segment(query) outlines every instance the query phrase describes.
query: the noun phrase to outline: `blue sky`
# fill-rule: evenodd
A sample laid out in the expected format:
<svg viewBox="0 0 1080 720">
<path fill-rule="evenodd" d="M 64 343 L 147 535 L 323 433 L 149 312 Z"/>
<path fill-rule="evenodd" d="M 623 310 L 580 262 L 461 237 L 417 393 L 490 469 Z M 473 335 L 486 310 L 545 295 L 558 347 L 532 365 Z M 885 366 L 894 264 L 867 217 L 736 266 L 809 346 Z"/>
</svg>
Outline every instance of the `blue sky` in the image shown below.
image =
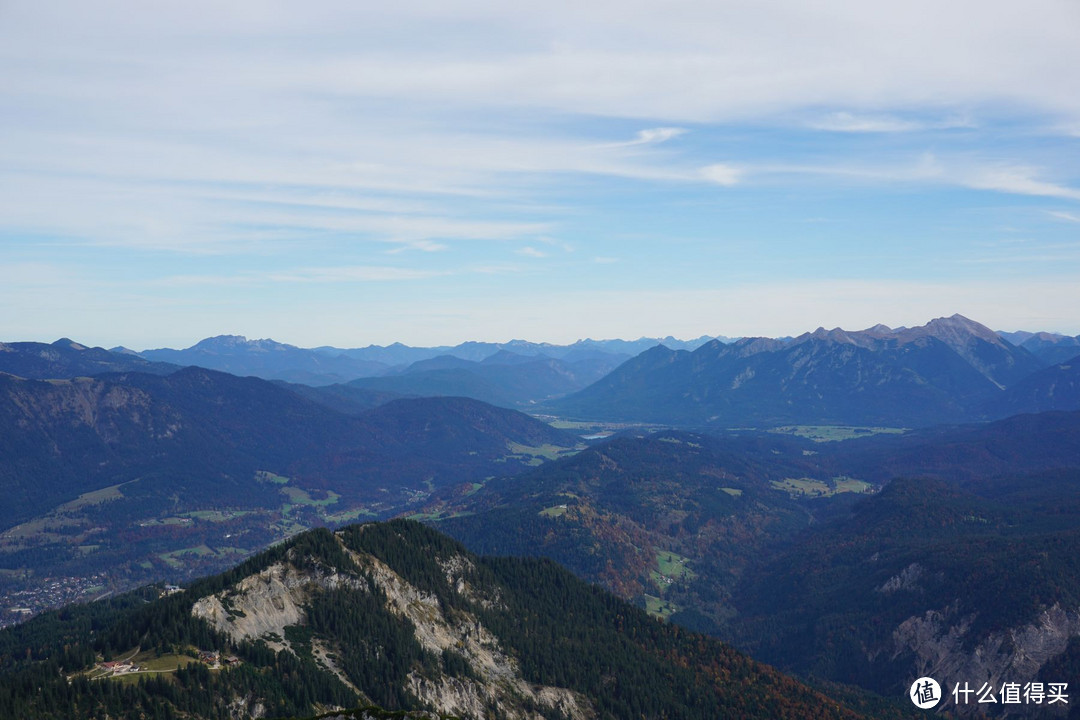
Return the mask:
<svg viewBox="0 0 1080 720">
<path fill-rule="evenodd" d="M 303 345 L 436 344 L 517 338 L 556 342 L 605 337 L 796 334 L 820 326 L 914 325 L 957 311 L 995 328 L 1080 332 L 1080 7 L 1071 1 L 842 2 L 550 2 L 529 8 L 489 2 L 228 2 L 7 2 L 0 11 L 0 340 L 72 338 L 99 345 L 186 346 L 209 334 L 234 333 Z"/>
</svg>

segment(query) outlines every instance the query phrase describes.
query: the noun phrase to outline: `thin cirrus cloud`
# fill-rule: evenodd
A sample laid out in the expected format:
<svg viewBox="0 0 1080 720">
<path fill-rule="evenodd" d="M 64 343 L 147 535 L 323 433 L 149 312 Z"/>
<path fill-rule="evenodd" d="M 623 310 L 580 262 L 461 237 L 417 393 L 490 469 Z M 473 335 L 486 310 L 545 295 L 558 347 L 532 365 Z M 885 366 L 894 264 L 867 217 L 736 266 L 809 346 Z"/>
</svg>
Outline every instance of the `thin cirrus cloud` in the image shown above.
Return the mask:
<svg viewBox="0 0 1080 720">
<path fill-rule="evenodd" d="M 974 162 L 967 156 L 953 157 L 924 153 L 910 159 L 898 158 L 890 163 L 841 163 L 826 165 L 776 165 L 764 164 L 756 167 L 736 168 L 720 165 L 703 169 L 703 175 L 716 182 L 723 181 L 729 172 L 732 176 L 731 185 L 747 174 L 763 179 L 802 176 L 845 178 L 864 183 L 871 182 L 882 184 L 920 184 L 958 187 L 1017 195 L 1074 200 L 1080 201 L 1080 189 L 1042 178 L 1040 168 L 996 163 Z M 1047 211 L 1052 215 L 1067 220 L 1060 211 Z M 716 177 L 710 177 L 707 173 L 714 173 Z"/>
<path fill-rule="evenodd" d="M 329 267 L 301 269 L 293 272 L 269 274 L 266 279 L 273 282 L 294 283 L 335 283 L 368 282 L 384 282 L 421 280 L 450 274 L 450 271 L 418 270 L 419 269 L 385 266 L 353 266 L 351 267 Z"/>
<path fill-rule="evenodd" d="M 455 274 L 451 271 L 437 270 L 421 270 L 412 268 L 389 266 L 342 266 L 338 267 L 320 267 L 298 268 L 285 272 L 244 272 L 236 274 L 178 275 L 155 279 L 154 284 L 170 288 L 205 287 L 252 287 L 266 285 L 319 283 L 323 284 L 352 283 L 416 281 Z"/>
<path fill-rule="evenodd" d="M 979 169 L 964 178 L 964 184 L 974 188 L 1014 194 L 1066 199 L 1080 201 L 1080 189 L 1070 187 L 1037 178 L 1038 171 L 1033 168 L 1006 166 L 1004 167 L 987 167 Z"/>
<path fill-rule="evenodd" d="M 956 116 L 940 120 L 915 120 L 889 115 L 856 114 L 848 112 L 835 112 L 809 121 L 808 127 L 819 130 L 850 133 L 894 133 L 913 132 L 934 129 L 949 129 L 974 128 L 972 119 Z"/>
</svg>

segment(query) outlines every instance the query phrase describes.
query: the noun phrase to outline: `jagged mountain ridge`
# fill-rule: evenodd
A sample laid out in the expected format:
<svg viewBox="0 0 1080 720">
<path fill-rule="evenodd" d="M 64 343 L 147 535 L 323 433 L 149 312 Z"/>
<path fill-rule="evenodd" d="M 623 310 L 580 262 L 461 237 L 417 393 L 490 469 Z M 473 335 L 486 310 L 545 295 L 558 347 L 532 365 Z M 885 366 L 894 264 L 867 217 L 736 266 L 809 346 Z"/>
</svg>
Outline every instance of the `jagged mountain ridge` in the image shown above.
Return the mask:
<svg viewBox="0 0 1080 720">
<path fill-rule="evenodd" d="M 187 590 L 145 603 L 138 594 L 44 618 L 0 633 L 0 714 L 33 720 L 77 709 L 86 717 L 107 707 L 112 718 L 136 718 L 167 705 L 194 718 L 298 715 L 374 702 L 390 710 L 428 709 L 463 717 L 610 719 L 641 716 L 680 718 L 855 718 L 860 716 L 835 701 L 719 643 L 658 622 L 547 561 L 478 558 L 454 542 L 416 523 L 398 522 L 349 527 L 336 533 L 315 530 L 251 559 L 229 573 L 193 583 Z M 99 692 L 108 679 L 88 680 L 85 674 L 98 655 L 173 659 L 184 648 L 235 656 L 227 667 L 209 672 L 197 662 L 171 672 L 172 681 L 111 685 L 110 695 Z"/>
<path fill-rule="evenodd" d="M 736 427 L 793 424 L 856 424 L 898 426 L 920 426 L 969 420 L 978 407 L 1010 385 L 1042 368 L 1042 363 L 1027 351 L 1016 348 L 983 326 L 958 315 L 938 319 L 922 327 L 893 330 L 880 326 L 857 332 L 818 329 L 787 341 L 764 338 L 745 338 L 729 345 L 711 341 L 692 352 L 655 348 L 634 358 L 588 388 L 549 405 L 554 412 L 584 418 Z"/>
</svg>

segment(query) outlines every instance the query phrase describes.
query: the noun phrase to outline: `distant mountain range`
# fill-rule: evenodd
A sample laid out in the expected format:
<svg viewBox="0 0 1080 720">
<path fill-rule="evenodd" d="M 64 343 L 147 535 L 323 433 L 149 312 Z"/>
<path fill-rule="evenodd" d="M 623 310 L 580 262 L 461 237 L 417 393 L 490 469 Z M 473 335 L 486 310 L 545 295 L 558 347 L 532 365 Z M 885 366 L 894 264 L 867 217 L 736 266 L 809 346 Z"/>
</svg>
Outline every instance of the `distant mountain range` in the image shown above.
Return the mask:
<svg viewBox="0 0 1080 720">
<path fill-rule="evenodd" d="M 292 383 L 294 391 L 338 411 L 353 415 L 395 398 L 431 396 L 466 396 L 503 407 L 520 408 L 591 421 L 656 423 L 698 428 L 814 424 L 849 424 L 917 427 L 1000 418 L 1016 413 L 1080 407 L 1070 359 L 1080 353 L 1080 338 L 1040 332 L 996 332 L 957 314 L 914 328 L 889 328 L 881 324 L 863 331 L 819 330 L 792 338 L 692 339 L 582 341 L 564 346 L 518 341 L 502 344 L 470 342 L 451 347 L 418 348 L 401 345 L 348 349 L 326 347 L 304 349 L 268 340 L 250 340 L 237 336 L 210 337 L 185 350 L 150 350 L 137 354 L 125 348 L 88 348 L 66 339 L 51 344 L 23 343 L 0 344 L 0 371 L 31 378 L 63 378 L 131 370 L 164 374 L 189 365 Z"/>
<path fill-rule="evenodd" d="M 657 344 L 678 348 L 692 349 L 713 339 L 707 336 L 686 342 L 672 338 L 625 340 L 582 340 L 570 345 L 557 345 L 516 340 L 508 343 L 465 342 L 456 346 L 412 347 L 398 343 L 388 346 L 371 346 L 364 348 L 344 349 L 327 346 L 305 349 L 267 339 L 251 340 L 241 336 L 225 335 L 205 339 L 184 350 L 162 348 L 137 352 L 122 347 L 113 349 L 116 353 L 136 354 L 144 359 L 181 365 L 195 365 L 243 376 L 248 375 L 311 385 L 327 385 L 390 373 L 399 374 L 413 364 L 448 357 L 479 363 L 501 354 L 506 357 L 497 364 L 509 364 L 514 357 L 555 359 L 571 364 L 595 359 L 612 366 Z M 416 370 L 435 369 L 436 365 L 419 366 Z"/>
<path fill-rule="evenodd" d="M 184 350 L 154 349 L 141 352 L 139 356 L 152 361 L 165 362 L 181 366 L 197 366 L 241 376 L 251 376 L 314 385 L 325 385 L 382 373 L 390 367 L 383 363 L 350 356 L 341 353 L 321 352 L 301 348 L 267 339 L 249 340 L 241 336 L 220 336 L 205 339 Z"/>
<path fill-rule="evenodd" d="M 851 424 L 913 427 L 1005 416 L 1012 401 L 1005 390 L 1044 368 L 1046 364 L 1028 350 L 1014 346 L 984 326 L 956 314 L 917 328 L 891 329 L 881 325 L 859 332 L 820 329 L 786 341 L 751 337 L 726 345 L 713 341 L 692 352 L 657 347 L 639 355 L 584 390 L 546 405 L 552 413 L 575 418 L 648 422 L 687 426 L 765 427 L 789 424 Z M 1031 389 L 1026 396 L 1041 397 L 1039 389 Z"/>
<path fill-rule="evenodd" d="M 1028 350 L 1047 364 L 1056 364 L 1064 362 L 1080 355 L 1080 336 L 1073 337 L 1054 333 L 1040 332 L 1001 332 L 998 334 L 1013 344 Z"/>
<path fill-rule="evenodd" d="M 410 396 L 463 396 L 475 398 L 498 406 L 527 408 L 584 388 L 603 377 L 626 360 L 626 356 L 594 353 L 589 357 L 574 361 L 557 359 L 543 355 L 523 356 L 503 350 L 479 362 L 446 355 L 416 362 L 397 373 L 376 377 L 353 380 L 345 386 Z"/>
</svg>

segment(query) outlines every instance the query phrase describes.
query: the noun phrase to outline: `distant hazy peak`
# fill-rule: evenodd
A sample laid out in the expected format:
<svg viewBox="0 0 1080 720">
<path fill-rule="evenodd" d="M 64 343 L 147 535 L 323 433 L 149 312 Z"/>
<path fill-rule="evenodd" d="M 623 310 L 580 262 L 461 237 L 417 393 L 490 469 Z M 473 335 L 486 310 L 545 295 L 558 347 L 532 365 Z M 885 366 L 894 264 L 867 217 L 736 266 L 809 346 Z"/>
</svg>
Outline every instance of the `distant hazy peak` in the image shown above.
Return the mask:
<svg viewBox="0 0 1080 720">
<path fill-rule="evenodd" d="M 901 343 L 924 337 L 933 337 L 953 346 L 966 344 L 973 338 L 981 339 L 993 345 L 1001 346 L 1004 342 L 999 335 L 987 327 L 959 314 L 946 318 L 937 318 L 920 327 L 906 329 L 896 334 Z"/>
<path fill-rule="evenodd" d="M 215 347 L 239 347 L 251 344 L 246 337 L 241 335 L 220 335 L 206 338 L 187 349 Z"/>
<path fill-rule="evenodd" d="M 204 339 L 188 349 L 190 351 L 206 351 L 210 352 L 233 351 L 246 351 L 261 352 L 279 350 L 293 349 L 294 346 L 277 342 L 269 338 L 257 339 L 250 340 L 244 336 L 238 335 L 221 335 Z"/>
</svg>

